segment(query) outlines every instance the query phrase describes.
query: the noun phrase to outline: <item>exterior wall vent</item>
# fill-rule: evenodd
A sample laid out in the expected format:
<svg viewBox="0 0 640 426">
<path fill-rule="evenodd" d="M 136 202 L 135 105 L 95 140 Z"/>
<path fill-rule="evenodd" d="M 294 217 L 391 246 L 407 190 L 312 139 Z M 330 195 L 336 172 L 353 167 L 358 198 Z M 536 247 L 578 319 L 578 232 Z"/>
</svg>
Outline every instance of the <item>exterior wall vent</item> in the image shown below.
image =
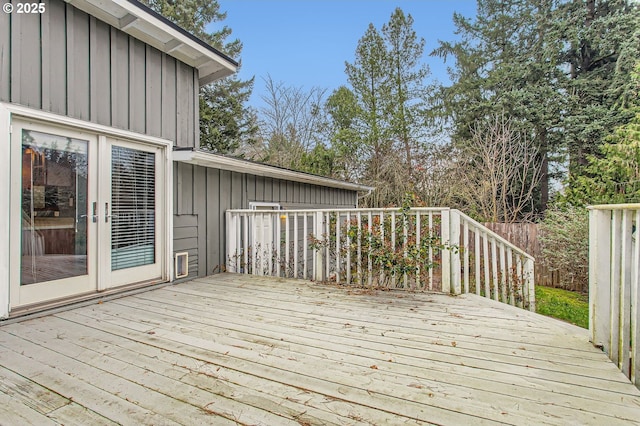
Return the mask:
<svg viewBox="0 0 640 426">
<path fill-rule="evenodd" d="M 175 274 L 175 278 L 178 279 L 187 277 L 189 273 L 188 266 L 188 252 L 175 253 L 175 263 L 174 268 Z"/>
</svg>

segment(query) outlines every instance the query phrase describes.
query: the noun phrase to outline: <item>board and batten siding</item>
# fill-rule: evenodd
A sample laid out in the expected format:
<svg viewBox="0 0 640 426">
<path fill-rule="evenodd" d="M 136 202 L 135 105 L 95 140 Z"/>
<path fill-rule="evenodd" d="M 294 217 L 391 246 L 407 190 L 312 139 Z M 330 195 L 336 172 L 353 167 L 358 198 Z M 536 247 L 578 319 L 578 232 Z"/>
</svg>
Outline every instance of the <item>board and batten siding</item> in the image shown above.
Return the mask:
<svg viewBox="0 0 640 426">
<path fill-rule="evenodd" d="M 249 202 L 275 202 L 287 209 L 304 208 L 318 208 L 355 207 L 357 203 L 357 191 L 327 187 L 211 168 L 177 162 L 174 166 L 174 252 L 188 251 L 190 259 L 189 266 L 189 278 L 220 272 L 226 266 L 225 251 L 226 235 L 225 212 L 229 209 L 249 208 Z M 197 255 L 197 265 L 191 262 L 192 253 Z"/>
<path fill-rule="evenodd" d="M 48 0 L 45 14 L 12 14 L 0 13 L 0 100 L 125 130 L 170 140 L 179 147 L 195 147 L 199 146 L 198 81 L 197 70 L 60 0 Z"/>
</svg>

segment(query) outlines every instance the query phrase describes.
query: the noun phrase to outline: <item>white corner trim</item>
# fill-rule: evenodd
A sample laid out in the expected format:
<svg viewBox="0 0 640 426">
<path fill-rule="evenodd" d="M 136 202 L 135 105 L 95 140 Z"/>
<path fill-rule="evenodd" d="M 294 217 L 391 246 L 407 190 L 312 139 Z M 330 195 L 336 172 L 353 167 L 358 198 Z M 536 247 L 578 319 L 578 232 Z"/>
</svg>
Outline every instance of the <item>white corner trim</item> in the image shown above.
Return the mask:
<svg viewBox="0 0 640 426">
<path fill-rule="evenodd" d="M 10 286 L 10 242 L 8 237 L 10 229 L 10 202 L 0 209 L 0 235 L 4 236 L 0 241 L 0 318 L 7 318 L 9 314 Z M 10 158 L 11 148 L 10 137 L 11 113 L 4 105 L 0 103 L 0 158 L 5 159 L 5 167 L 0 167 L 0 200 L 6 201 L 10 199 L 11 169 L 11 163 Z"/>
</svg>

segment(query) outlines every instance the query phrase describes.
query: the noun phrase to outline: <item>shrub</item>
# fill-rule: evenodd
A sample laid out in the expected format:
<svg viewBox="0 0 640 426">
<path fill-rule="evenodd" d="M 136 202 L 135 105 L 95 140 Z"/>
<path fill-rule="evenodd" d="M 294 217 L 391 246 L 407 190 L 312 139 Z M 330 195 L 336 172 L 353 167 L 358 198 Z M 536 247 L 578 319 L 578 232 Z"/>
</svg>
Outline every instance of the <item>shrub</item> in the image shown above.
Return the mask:
<svg viewBox="0 0 640 426">
<path fill-rule="evenodd" d="M 552 206 L 547 210 L 545 218 L 540 227 L 540 238 L 542 245 L 543 263 L 553 270 L 561 271 L 562 284 L 567 288 L 580 289 L 584 292 L 588 291 L 588 213 L 585 207 L 561 206 Z"/>
</svg>

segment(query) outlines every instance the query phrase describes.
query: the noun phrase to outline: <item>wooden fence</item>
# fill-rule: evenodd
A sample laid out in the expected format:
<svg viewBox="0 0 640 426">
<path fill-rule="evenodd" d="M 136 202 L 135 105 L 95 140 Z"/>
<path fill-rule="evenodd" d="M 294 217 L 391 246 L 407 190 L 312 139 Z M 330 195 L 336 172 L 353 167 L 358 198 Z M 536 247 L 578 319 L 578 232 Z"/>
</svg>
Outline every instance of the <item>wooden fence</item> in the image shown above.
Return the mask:
<svg viewBox="0 0 640 426">
<path fill-rule="evenodd" d="M 484 223 L 485 226 L 534 257 L 536 259 L 535 268 L 536 285 L 560 288 L 586 293 L 588 290 L 588 283 L 562 283 L 562 271 L 552 270 L 545 265 L 541 242 L 538 237 L 539 235 L 539 228 L 538 224 L 532 223 Z"/>
</svg>

